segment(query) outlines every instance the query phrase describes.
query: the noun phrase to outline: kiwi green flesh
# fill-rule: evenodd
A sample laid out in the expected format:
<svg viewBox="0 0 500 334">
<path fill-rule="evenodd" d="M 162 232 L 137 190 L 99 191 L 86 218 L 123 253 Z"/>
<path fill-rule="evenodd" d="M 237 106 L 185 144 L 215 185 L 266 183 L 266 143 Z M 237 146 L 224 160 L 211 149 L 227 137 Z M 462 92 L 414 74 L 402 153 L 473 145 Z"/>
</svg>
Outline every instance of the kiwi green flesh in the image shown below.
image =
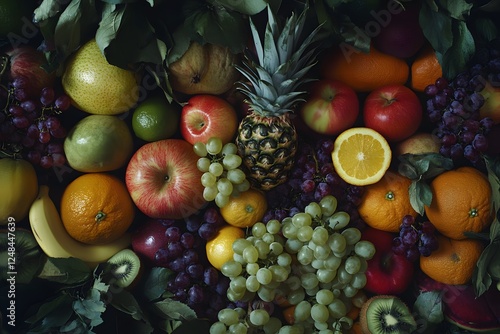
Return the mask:
<svg viewBox="0 0 500 334">
<path fill-rule="evenodd" d="M 399 299 L 393 297 L 391 298 L 378 298 L 373 300 L 366 311 L 366 319 L 368 328 L 372 334 L 384 334 L 388 333 L 393 334 L 409 334 L 417 329 L 416 323 L 407 306 Z"/>
<path fill-rule="evenodd" d="M 36 276 L 43 263 L 43 254 L 38 244 L 31 231 L 21 228 L 17 228 L 14 234 L 15 236 L 15 240 L 8 240 L 13 236 L 6 230 L 0 230 L 0 279 L 3 281 L 9 278 L 9 272 L 16 271 L 16 282 L 22 284 L 28 284 Z M 15 241 L 15 249 L 14 258 L 12 261 L 12 252 L 9 252 L 9 242 Z M 14 271 L 9 268 L 9 264 L 14 264 Z"/>
<path fill-rule="evenodd" d="M 114 280 L 114 285 L 125 288 L 129 286 L 137 277 L 139 273 L 141 264 L 139 258 L 135 252 L 129 249 L 125 249 L 120 251 L 110 258 L 107 262 L 111 264 L 112 266 L 110 270 Z"/>
</svg>

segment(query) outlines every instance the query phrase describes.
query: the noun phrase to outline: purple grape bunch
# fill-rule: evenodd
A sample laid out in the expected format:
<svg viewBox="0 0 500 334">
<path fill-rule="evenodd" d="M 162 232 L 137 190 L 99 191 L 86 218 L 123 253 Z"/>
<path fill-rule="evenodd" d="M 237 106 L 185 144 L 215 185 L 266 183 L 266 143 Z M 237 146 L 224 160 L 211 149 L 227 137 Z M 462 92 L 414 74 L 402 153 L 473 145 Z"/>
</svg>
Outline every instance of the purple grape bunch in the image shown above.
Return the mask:
<svg viewBox="0 0 500 334">
<path fill-rule="evenodd" d="M 477 63 L 457 75 L 450 83 L 445 77 L 438 78 L 435 83 L 427 86 L 425 92 L 428 98 L 426 102 L 427 115 L 430 122 L 434 124 L 434 132 L 441 140 L 440 152 L 443 156 L 451 158 L 457 164 L 469 163 L 475 166 L 480 166 L 483 162 L 480 156 L 488 150 L 488 134 L 495 124 L 489 116 L 481 118 L 480 111 L 485 101 L 482 92 L 486 85 L 500 87 L 500 49 L 493 48 L 486 52 L 482 52 L 480 57 L 473 58 Z"/>
<path fill-rule="evenodd" d="M 436 234 L 436 230 L 433 224 L 427 220 L 419 222 L 411 215 L 407 215 L 403 217 L 398 236 L 394 238 L 392 248 L 395 254 L 401 255 L 405 256 L 408 260 L 413 262 L 418 260 L 420 256 L 430 256 L 433 251 L 437 250 L 438 246 L 438 240 Z"/>
<path fill-rule="evenodd" d="M 35 165 L 45 168 L 50 168 L 54 166 L 61 166 L 67 163 L 63 148 L 63 141 L 67 133 L 58 115 L 71 107 L 71 99 L 65 94 L 56 95 L 54 87 L 44 87 L 40 93 L 38 99 L 27 93 L 31 90 L 29 81 L 23 77 L 17 77 L 0 90 L 0 98 L 3 109 L 0 113 L 0 141 L 2 149 L 5 153 L 23 157 Z"/>
<path fill-rule="evenodd" d="M 230 301 L 227 299 L 226 292 L 229 287 L 230 280 L 223 275 L 208 262 L 205 249 L 206 241 L 215 236 L 218 227 L 223 221 L 217 209 L 209 207 L 198 215 L 193 215 L 184 220 L 170 220 L 163 222 L 166 227 L 165 235 L 167 243 L 155 253 L 155 265 L 170 269 L 175 275 L 173 279 L 168 282 L 167 290 L 172 294 L 172 298 L 188 305 L 196 312 L 199 317 L 206 317 L 215 321 L 218 311 L 231 305 Z"/>
<path fill-rule="evenodd" d="M 362 187 L 351 185 L 342 180 L 339 175 L 335 172 L 332 161 L 331 154 L 334 142 L 332 139 L 320 139 L 314 142 L 301 141 L 299 144 L 294 166 L 290 172 L 287 182 L 272 189 L 266 193 L 268 204 L 268 209 L 263 219 L 264 223 L 272 219 L 276 219 L 281 220 L 298 212 L 302 212 L 307 205 L 314 201 L 318 202 L 327 195 L 332 195 L 337 198 L 339 210 L 347 211 L 351 218 L 351 224 L 363 224 L 356 207 L 360 204 L 363 191 Z M 287 193 L 287 197 L 282 195 Z"/>
</svg>

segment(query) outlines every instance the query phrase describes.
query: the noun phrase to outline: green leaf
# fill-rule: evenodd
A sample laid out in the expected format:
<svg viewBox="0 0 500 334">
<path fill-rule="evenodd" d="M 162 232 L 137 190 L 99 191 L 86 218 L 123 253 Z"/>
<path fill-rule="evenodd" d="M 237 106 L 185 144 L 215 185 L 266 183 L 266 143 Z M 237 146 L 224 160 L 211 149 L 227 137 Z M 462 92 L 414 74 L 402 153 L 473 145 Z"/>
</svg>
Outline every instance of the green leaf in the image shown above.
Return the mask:
<svg viewBox="0 0 500 334">
<path fill-rule="evenodd" d="M 157 38 L 154 27 L 150 23 L 141 3 L 133 3 L 106 10 L 99 24 L 99 27 L 96 32 L 96 41 L 109 63 L 129 70 L 132 65 L 137 65 L 143 63 L 162 64 L 167 54 L 167 47 L 164 41 Z"/>
<path fill-rule="evenodd" d="M 98 22 L 99 18 L 94 0 L 72 0 L 60 16 L 55 28 L 54 37 L 57 51 L 60 55 L 58 60 L 63 61 L 81 45 L 85 42 L 84 38 L 93 32 Z"/>
<path fill-rule="evenodd" d="M 117 293 L 113 293 L 110 304 L 118 310 L 125 313 L 129 315 L 136 320 L 145 320 L 143 312 L 139 304 L 133 294 L 126 290 L 122 290 Z"/>
<path fill-rule="evenodd" d="M 494 212 L 500 211 L 500 158 L 498 157 L 485 156 L 484 160 L 487 169 L 487 173 L 488 179 L 492 189 L 492 204 Z M 492 240 L 498 236 L 500 239 L 500 230 L 492 236 Z"/>
<path fill-rule="evenodd" d="M 72 306 L 73 298 L 67 294 L 59 294 L 56 298 L 46 302 L 41 305 L 38 310 L 37 313 L 25 320 L 26 323 L 32 324 L 31 329 L 38 332 L 43 333 L 53 332 L 50 330 L 62 326 L 70 319 L 73 314 Z"/>
<path fill-rule="evenodd" d="M 429 185 L 423 181 L 412 181 L 409 188 L 409 193 L 410 203 L 413 209 L 421 215 L 424 215 L 425 211 L 425 206 L 430 206 L 432 199 L 432 191 Z"/>
<path fill-rule="evenodd" d="M 155 308 L 160 314 L 163 318 L 167 319 L 178 320 L 193 320 L 197 318 L 196 313 L 187 305 L 175 300 L 169 299 L 164 300 L 160 301 L 153 304 Z"/>
<path fill-rule="evenodd" d="M 48 257 L 38 277 L 47 280 L 70 285 L 78 285 L 83 283 L 90 279 L 91 275 L 91 271 L 87 264 L 79 259 L 73 258 L 52 258 Z"/>
<path fill-rule="evenodd" d="M 452 18 L 459 20 L 466 20 L 468 17 L 473 4 L 468 2 L 464 0 L 440 0 L 439 2 L 442 7 L 447 11 Z"/>
<path fill-rule="evenodd" d="M 475 43 L 472 35 L 467 26 L 467 23 L 463 21 L 455 21 L 453 23 L 453 32 L 454 38 L 452 47 L 445 52 L 442 59 L 443 71 L 443 76 L 449 78 L 454 78 L 459 73 L 465 69 L 467 63 L 475 53 Z"/>
<path fill-rule="evenodd" d="M 490 244 L 485 247 L 478 260 L 472 278 L 472 284 L 474 285 L 474 289 L 477 297 L 481 295 L 488 290 L 492 283 L 492 279 L 488 272 L 489 265 L 496 253 L 496 252 L 500 251 L 498 245 Z"/>
<path fill-rule="evenodd" d="M 59 0 L 43 0 L 41 4 L 34 10 L 33 21 L 37 23 L 40 23 L 59 14 L 62 9 L 62 2 Z"/>
<path fill-rule="evenodd" d="M 428 292 L 423 292 L 418 295 L 415 301 L 413 310 L 423 319 L 427 322 L 434 324 L 440 324 L 444 319 L 442 297 L 442 292 L 438 291 L 426 291 Z"/>
<path fill-rule="evenodd" d="M 165 291 L 168 281 L 173 278 L 174 273 L 170 270 L 166 268 L 160 267 L 153 267 L 150 271 L 148 276 L 144 282 L 143 292 L 148 301 L 152 301 L 160 298 Z"/>
<path fill-rule="evenodd" d="M 438 53 L 443 54 L 452 46 L 453 42 L 452 22 L 452 18 L 442 11 L 436 11 L 436 9 L 429 5 L 430 1 L 422 2 L 422 5 L 419 16 L 420 25 L 425 36 L 432 46 Z M 435 33 L 439 31 L 439 34 Z"/>
</svg>

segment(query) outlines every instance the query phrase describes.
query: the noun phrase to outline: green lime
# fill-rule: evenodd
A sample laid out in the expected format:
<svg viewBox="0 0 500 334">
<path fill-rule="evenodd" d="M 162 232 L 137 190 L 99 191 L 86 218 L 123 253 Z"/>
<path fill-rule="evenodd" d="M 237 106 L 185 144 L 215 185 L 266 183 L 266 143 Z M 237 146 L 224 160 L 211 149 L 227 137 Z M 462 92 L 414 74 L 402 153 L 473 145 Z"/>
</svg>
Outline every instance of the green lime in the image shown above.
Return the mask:
<svg viewBox="0 0 500 334">
<path fill-rule="evenodd" d="M 133 114 L 132 119 L 132 127 L 135 134 L 140 139 L 150 142 L 170 138 L 175 134 L 179 126 L 180 112 L 180 106 L 173 103 L 169 103 L 164 96 L 154 96 L 149 98 L 148 98 L 138 105 Z"/>
<path fill-rule="evenodd" d="M 18 34 L 22 34 L 23 30 L 23 25 L 31 23 L 34 9 L 36 8 L 36 4 L 34 0 L 0 0 L 0 38 L 4 37 L 8 37 L 10 33 Z"/>
</svg>

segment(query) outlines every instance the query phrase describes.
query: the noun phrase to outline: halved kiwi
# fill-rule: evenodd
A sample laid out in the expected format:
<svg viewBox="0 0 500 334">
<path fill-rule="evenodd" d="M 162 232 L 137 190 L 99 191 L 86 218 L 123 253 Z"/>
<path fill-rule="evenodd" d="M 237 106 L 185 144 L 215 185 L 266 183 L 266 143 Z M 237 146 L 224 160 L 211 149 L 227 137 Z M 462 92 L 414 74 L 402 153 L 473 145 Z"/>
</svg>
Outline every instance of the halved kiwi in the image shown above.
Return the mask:
<svg viewBox="0 0 500 334">
<path fill-rule="evenodd" d="M 404 302 L 396 296 L 386 295 L 379 295 L 369 298 L 363 305 L 360 312 L 360 323 L 365 334 L 410 334 L 418 328 L 415 320 L 410 311 Z"/>
<path fill-rule="evenodd" d="M 130 286 L 136 279 L 138 277 L 141 270 L 141 262 L 137 254 L 133 250 L 129 249 L 123 249 L 111 257 L 107 262 L 111 265 L 109 269 L 111 276 L 112 274 L 113 280 L 115 285 L 124 288 Z"/>
</svg>

